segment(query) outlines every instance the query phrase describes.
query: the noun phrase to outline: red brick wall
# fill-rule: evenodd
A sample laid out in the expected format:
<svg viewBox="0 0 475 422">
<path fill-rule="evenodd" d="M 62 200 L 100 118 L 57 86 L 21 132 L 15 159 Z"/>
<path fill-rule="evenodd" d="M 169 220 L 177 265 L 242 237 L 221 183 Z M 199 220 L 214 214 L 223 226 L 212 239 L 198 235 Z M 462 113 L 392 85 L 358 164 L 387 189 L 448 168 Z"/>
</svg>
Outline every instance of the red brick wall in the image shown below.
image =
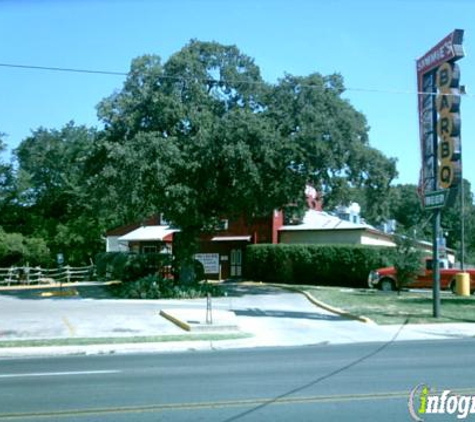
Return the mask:
<svg viewBox="0 0 475 422">
<path fill-rule="evenodd" d="M 204 234 L 200 237 L 199 248 L 199 253 L 219 253 L 220 257 L 221 273 L 221 277 L 224 279 L 230 278 L 231 250 L 236 249 L 241 250 L 243 259 L 242 266 L 244 270 L 245 264 L 245 250 L 247 246 L 252 243 L 278 243 L 278 231 L 284 222 L 283 212 L 277 211 L 268 217 L 255 218 L 246 220 L 244 217 L 228 221 L 228 229 L 220 231 L 214 233 Z M 212 237 L 223 237 L 225 236 L 251 236 L 250 241 L 212 241 Z M 211 274 L 210 279 L 218 278 Z"/>
<path fill-rule="evenodd" d="M 273 216 L 248 219 L 243 217 L 228 220 L 228 226 L 227 230 L 222 230 L 211 233 L 204 234 L 199 238 L 204 241 L 209 241 L 216 236 L 251 236 L 251 243 L 277 243 L 277 238 L 278 230 L 283 224 L 283 213 L 279 211 L 271 215 Z"/>
</svg>

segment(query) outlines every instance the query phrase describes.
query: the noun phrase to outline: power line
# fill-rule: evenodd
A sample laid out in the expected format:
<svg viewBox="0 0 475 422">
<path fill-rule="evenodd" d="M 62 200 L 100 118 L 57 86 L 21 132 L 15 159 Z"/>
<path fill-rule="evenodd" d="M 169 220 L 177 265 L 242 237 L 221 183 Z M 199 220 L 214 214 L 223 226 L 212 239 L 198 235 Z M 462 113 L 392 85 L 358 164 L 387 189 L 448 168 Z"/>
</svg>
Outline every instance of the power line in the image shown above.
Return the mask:
<svg viewBox="0 0 475 422">
<path fill-rule="evenodd" d="M 29 65 L 25 65 L 6 63 L 0 63 L 0 67 L 13 68 L 18 68 L 34 70 L 45 70 L 49 71 L 70 72 L 77 73 L 98 74 L 119 76 L 127 76 L 127 73 L 121 72 L 109 71 L 84 69 L 68 68 L 55 67 L 43 66 Z"/>
<path fill-rule="evenodd" d="M 39 70 L 88 74 L 94 74 L 114 76 L 128 76 L 128 73 L 124 72 L 100 70 L 58 67 L 16 64 L 8 63 L 0 63 L 0 67 L 11 68 L 34 70 Z M 345 91 L 377 93 L 407 95 L 457 95 L 465 97 L 474 97 L 475 95 L 464 92 L 459 94 L 440 94 L 429 92 L 406 90 L 385 89 L 369 88 L 358 88 L 344 87 Z M 178 82 L 199 81 L 199 78 L 190 78 L 166 75 L 161 75 L 157 78 L 162 79 L 174 80 Z M 238 80 L 236 81 L 228 81 L 228 82 L 253 84 L 254 85 L 262 85 L 266 82 Z M 301 84 L 297 84 L 302 88 L 316 89 L 316 85 Z M 210 79 L 202 79 L 200 81 L 218 83 L 225 81 Z"/>
</svg>

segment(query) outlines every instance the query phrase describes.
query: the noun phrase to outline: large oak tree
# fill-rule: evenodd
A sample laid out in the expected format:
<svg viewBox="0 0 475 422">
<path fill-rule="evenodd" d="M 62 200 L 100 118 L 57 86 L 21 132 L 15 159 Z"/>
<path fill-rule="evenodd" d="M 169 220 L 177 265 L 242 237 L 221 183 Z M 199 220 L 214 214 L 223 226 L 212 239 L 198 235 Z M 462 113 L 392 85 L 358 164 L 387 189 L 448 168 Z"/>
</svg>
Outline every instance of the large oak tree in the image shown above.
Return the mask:
<svg viewBox="0 0 475 422">
<path fill-rule="evenodd" d="M 93 172 L 98 172 L 95 182 L 104 209 L 114 210 L 119 219 L 128 220 L 159 212 L 179 228 L 181 279 L 185 282 L 192 280 L 192 257 L 200 231 L 212 229 L 220 217 L 242 215 L 247 218 L 268 213 L 287 204 L 302 204 L 305 184 L 312 183 L 326 195 L 329 201 L 340 202 L 348 200 L 348 187 L 361 185 L 384 192 L 395 173 L 394 162 L 369 146 L 366 119 L 341 97 L 344 90 L 342 78 L 336 74 L 326 77 L 316 74 L 305 77 L 287 76 L 274 86 L 263 81 L 259 69 L 252 59 L 239 51 L 236 47 L 193 40 L 163 64 L 158 56 L 145 56 L 135 59 L 122 89 L 100 103 L 98 113 L 106 127 L 95 153 Z"/>
</svg>

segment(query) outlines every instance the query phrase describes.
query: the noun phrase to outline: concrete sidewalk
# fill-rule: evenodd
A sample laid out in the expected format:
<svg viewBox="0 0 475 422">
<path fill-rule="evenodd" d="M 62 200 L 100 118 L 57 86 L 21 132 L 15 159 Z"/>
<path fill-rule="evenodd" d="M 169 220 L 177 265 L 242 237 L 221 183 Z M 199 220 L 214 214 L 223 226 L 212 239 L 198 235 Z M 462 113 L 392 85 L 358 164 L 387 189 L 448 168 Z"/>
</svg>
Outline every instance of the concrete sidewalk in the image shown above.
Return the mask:
<svg viewBox="0 0 475 422">
<path fill-rule="evenodd" d="M 8 341 L 40 339 L 79 339 L 86 338 L 105 339 L 118 338 L 127 343 L 91 345 L 76 346 L 0 347 L 0 357 L 32 355 L 79 354 L 199 350 L 272 346 L 287 346 L 382 341 L 390 341 L 400 329 L 397 340 L 438 339 L 475 336 L 475 324 L 434 324 L 395 326 L 384 326 L 347 319 L 316 306 L 301 294 L 270 286 L 231 285 L 227 287 L 228 297 L 211 299 L 211 313 L 206 299 L 184 300 L 126 300 L 83 298 L 77 296 L 36 299 L 34 293 L 24 296 L 0 295 L 0 343 Z M 132 343 L 139 338 L 156 336 L 169 337 L 178 341 L 162 341 L 143 343 Z M 223 333 L 234 333 L 238 337 L 247 334 L 245 338 L 215 340 Z M 161 310 L 192 328 L 188 329 L 160 314 Z M 211 340 L 198 340 L 198 333 L 211 333 Z M 206 324 L 206 318 L 211 316 L 214 324 Z"/>
</svg>

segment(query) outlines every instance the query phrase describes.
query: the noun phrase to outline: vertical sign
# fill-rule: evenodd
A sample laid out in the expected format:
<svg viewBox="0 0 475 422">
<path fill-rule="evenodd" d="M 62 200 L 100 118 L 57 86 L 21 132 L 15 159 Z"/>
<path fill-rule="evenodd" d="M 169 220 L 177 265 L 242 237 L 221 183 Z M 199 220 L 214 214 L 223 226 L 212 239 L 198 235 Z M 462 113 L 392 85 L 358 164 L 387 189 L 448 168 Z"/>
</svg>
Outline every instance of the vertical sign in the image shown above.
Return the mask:
<svg viewBox="0 0 475 422">
<path fill-rule="evenodd" d="M 417 61 L 418 103 L 421 156 L 421 169 L 419 185 L 419 191 L 425 208 L 442 208 L 447 201 L 451 203 L 455 198 L 460 179 L 461 170 L 460 123 L 459 113 L 460 101 L 460 94 L 458 88 L 460 73 L 458 65 L 454 62 L 465 56 L 462 44 L 464 30 L 457 29 L 447 36 Z M 434 198 L 443 198 L 440 204 L 434 204 Z M 434 196 L 434 190 L 440 194 Z"/>
<path fill-rule="evenodd" d="M 432 241 L 433 251 L 433 316 L 437 319 L 440 315 L 440 273 L 439 269 L 440 209 L 455 201 L 461 176 L 460 117 L 459 118 L 460 94 L 458 88 L 460 72 L 455 62 L 464 56 L 462 44 L 463 40 L 463 30 L 457 29 L 447 36 L 417 61 L 418 103 L 421 155 L 422 160 L 419 187 L 420 194 L 423 199 L 424 209 L 433 209 L 433 237 Z"/>
<path fill-rule="evenodd" d="M 457 63 L 446 62 L 438 68 L 436 75 L 436 85 L 438 90 L 438 94 L 436 98 L 436 109 L 438 113 L 437 130 L 437 134 L 439 139 L 438 148 L 438 157 L 439 161 L 438 174 L 438 181 L 441 189 L 452 189 L 452 192 L 456 191 L 461 179 L 461 154 L 460 131 L 460 97 L 459 86 L 460 72 Z"/>
</svg>

